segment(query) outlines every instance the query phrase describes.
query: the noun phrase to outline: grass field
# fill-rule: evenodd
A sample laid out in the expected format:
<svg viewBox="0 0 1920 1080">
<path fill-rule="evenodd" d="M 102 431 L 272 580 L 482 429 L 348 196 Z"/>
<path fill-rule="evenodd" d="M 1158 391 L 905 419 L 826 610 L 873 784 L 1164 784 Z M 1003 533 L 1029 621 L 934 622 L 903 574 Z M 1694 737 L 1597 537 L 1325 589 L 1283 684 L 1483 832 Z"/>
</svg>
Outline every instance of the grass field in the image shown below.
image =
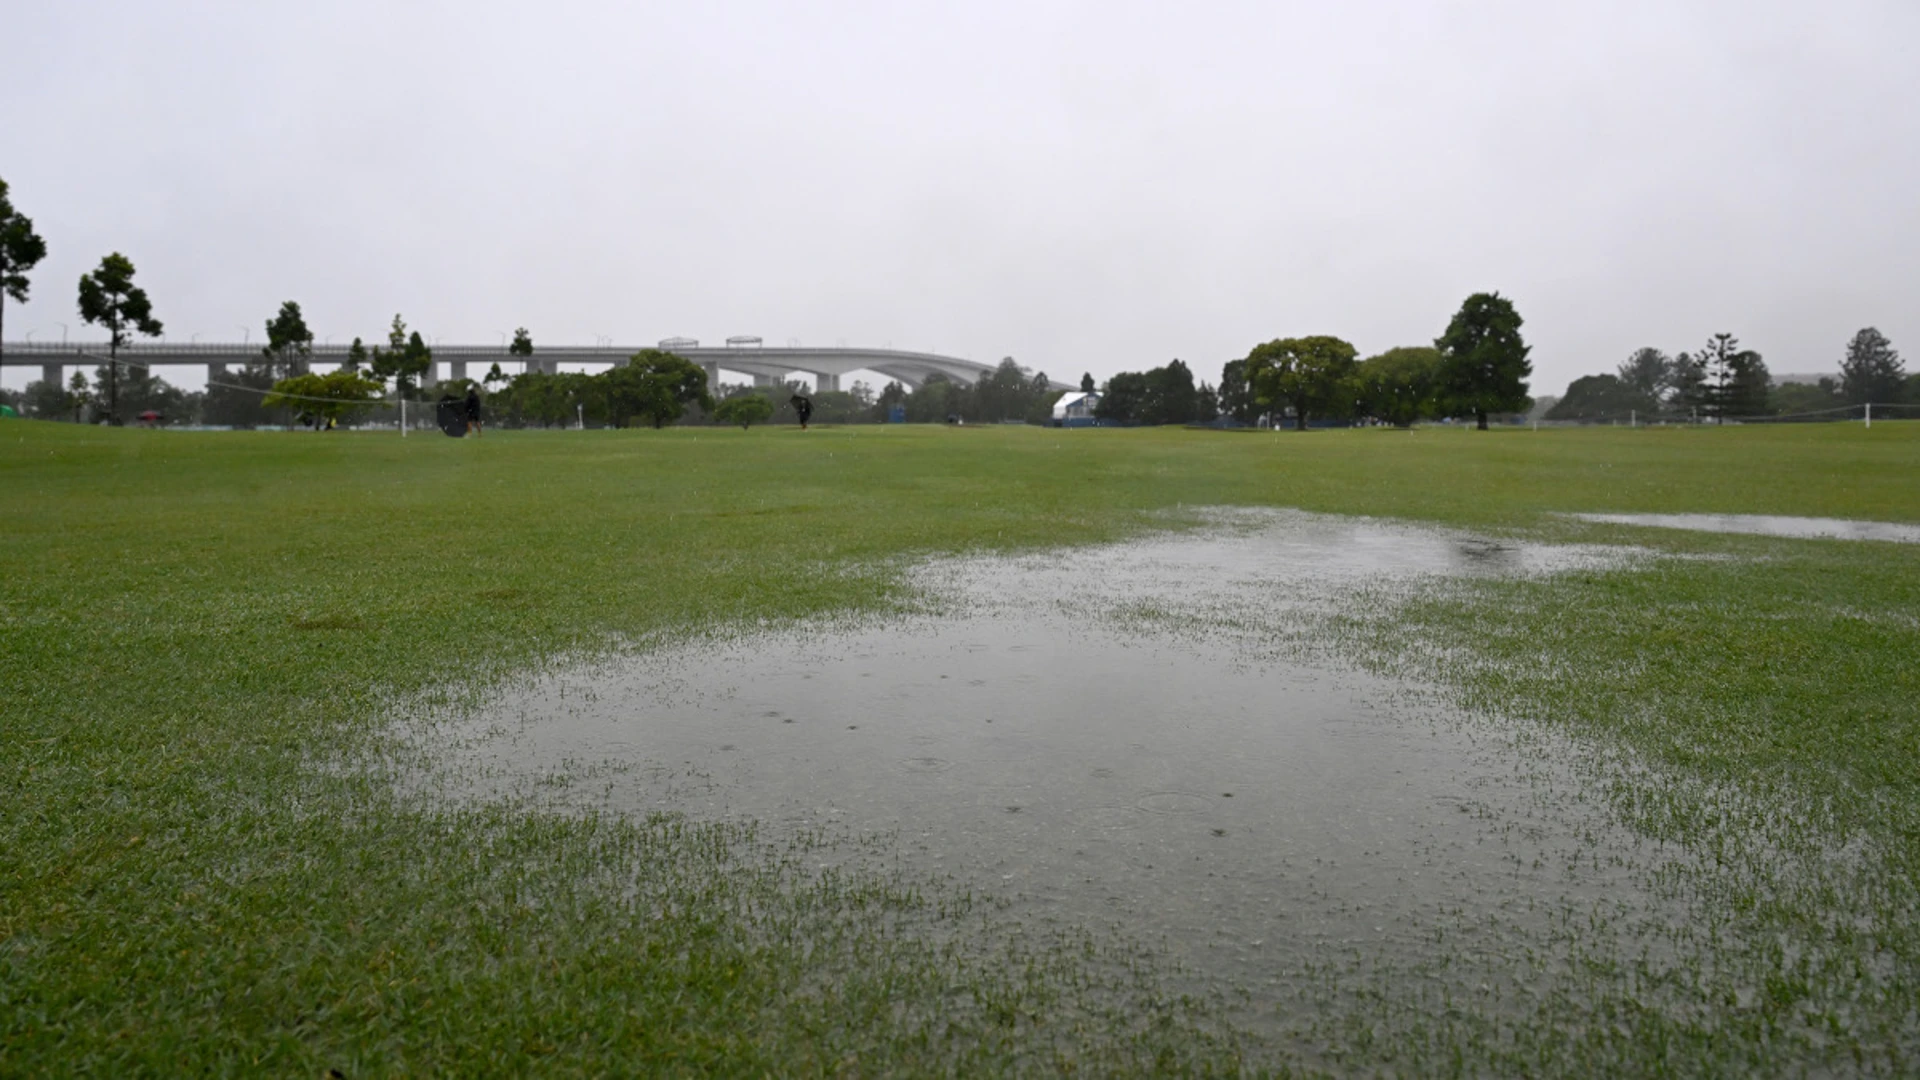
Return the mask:
<svg viewBox="0 0 1920 1080">
<path fill-rule="evenodd" d="M 487 687 L 552 662 L 716 627 L 885 610 L 903 599 L 898 570 L 907 556 L 1092 543 L 1143 529 L 1147 512 L 1183 505 L 1275 505 L 1651 547 L 1698 556 L 1640 570 L 1453 585 L 1330 632 L 1363 664 L 1437 681 L 1481 713 L 1559 727 L 1634 758 L 1657 782 L 1611 790 L 1618 814 L 1724 868 L 1696 896 L 1736 933 L 1785 943 L 1770 982 L 1717 1002 L 1709 979 L 1693 1017 L 1543 1007 L 1501 1033 L 1436 1022 L 1417 1043 L 1375 1046 L 1358 1065 L 1480 1072 L 1820 1070 L 1898 1073 L 1920 1059 L 1920 934 L 1912 884 L 1920 862 L 1920 547 L 1677 533 L 1580 524 L 1553 511 L 1733 512 L 1920 521 L 1920 424 L 1656 430 L 1215 432 L 880 428 L 490 433 L 484 438 L 118 431 L 19 421 L 0 424 L 0 778 L 0 1073 L 559 1073 L 1230 1072 L 1264 1063 L 1205 1007 L 1162 991 L 1150 960 L 1108 955 L 1093 939 L 1041 939 L 997 923 L 991 903 L 878 873 L 807 874 L 803 851 L 734 825 L 548 816 L 509 806 L 441 806 L 398 795 L 374 767 L 396 702 L 448 687 Z M 1825 858 L 1837 869 L 1783 877 L 1776 866 Z M 1810 960 L 1793 942 L 1829 944 Z"/>
</svg>

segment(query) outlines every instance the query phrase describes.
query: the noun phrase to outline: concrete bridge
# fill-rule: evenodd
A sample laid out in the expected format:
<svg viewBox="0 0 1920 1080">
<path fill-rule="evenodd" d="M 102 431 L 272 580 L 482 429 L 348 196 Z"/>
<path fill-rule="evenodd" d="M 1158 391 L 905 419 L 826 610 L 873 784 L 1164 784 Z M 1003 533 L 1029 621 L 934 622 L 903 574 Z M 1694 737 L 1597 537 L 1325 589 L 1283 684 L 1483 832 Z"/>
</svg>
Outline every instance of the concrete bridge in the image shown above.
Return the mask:
<svg viewBox="0 0 1920 1080">
<path fill-rule="evenodd" d="M 538 346 L 524 369 L 554 373 L 561 364 L 621 365 L 642 348 L 661 348 L 702 366 L 714 385 L 722 369 L 752 376 L 758 385 L 778 385 L 797 373 L 811 375 L 818 390 L 838 390 L 843 376 L 866 369 L 916 389 L 936 372 L 957 383 L 971 384 L 994 370 L 992 365 L 932 353 L 851 347 L 768 347 L 751 338 L 723 346 L 704 346 L 682 339 L 670 339 L 655 346 L 622 347 Z M 152 367 L 203 366 L 210 379 L 261 358 L 261 346 L 237 343 L 138 343 L 121 347 L 120 358 Z M 65 366 L 94 368 L 109 351 L 105 342 L 64 343 L 5 342 L 3 360 L 7 367 L 40 366 L 43 378 L 65 383 Z M 523 358 L 511 356 L 503 346 L 434 345 L 434 367 L 427 379 L 430 386 L 444 367 L 448 378 L 480 377 L 496 361 L 509 375 L 521 372 Z M 314 345 L 310 362 L 333 366 L 346 360 L 348 345 Z"/>
</svg>

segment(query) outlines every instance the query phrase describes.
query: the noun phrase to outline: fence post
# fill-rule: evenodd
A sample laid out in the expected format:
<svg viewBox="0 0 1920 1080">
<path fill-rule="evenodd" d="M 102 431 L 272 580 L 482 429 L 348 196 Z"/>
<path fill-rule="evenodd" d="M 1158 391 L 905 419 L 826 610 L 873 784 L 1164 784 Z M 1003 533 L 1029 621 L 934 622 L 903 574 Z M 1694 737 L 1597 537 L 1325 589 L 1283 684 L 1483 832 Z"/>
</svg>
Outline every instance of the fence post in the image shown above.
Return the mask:
<svg viewBox="0 0 1920 1080">
<path fill-rule="evenodd" d="M 406 436 L 406 399 L 402 395 L 400 398 L 400 432 L 403 438 Z"/>
<path fill-rule="evenodd" d="M 1870 429 L 1871 425 L 1871 415 L 1872 403 L 1868 402 L 1865 406 L 1864 425 L 1865 429 Z"/>
</svg>

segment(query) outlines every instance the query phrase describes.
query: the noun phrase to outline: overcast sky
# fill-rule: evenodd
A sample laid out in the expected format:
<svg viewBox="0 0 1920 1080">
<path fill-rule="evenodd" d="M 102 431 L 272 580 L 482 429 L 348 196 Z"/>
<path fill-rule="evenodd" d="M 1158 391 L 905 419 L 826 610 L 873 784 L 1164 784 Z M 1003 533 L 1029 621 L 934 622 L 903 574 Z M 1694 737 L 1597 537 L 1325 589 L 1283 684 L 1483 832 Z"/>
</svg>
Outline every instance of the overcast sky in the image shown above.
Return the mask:
<svg viewBox="0 0 1920 1080">
<path fill-rule="evenodd" d="M 380 337 L 396 310 L 429 338 L 484 343 L 525 324 L 538 344 L 758 334 L 771 343 L 894 345 L 992 361 L 1008 354 L 1062 382 L 1185 359 L 1204 380 L 1259 340 L 1336 333 L 1364 353 L 1432 340 L 1468 293 L 1496 289 L 1516 301 L 1534 349 L 1535 394 L 1612 367 L 1640 344 L 1679 351 L 1731 330 L 1779 372 L 1834 370 L 1847 337 L 1871 324 L 1920 361 L 1920 2 L 1151 3 L 717 3 L 94 2 L 9 4 L 0 77 L 0 175 L 50 245 L 26 307 L 7 305 L 6 337 L 79 335 L 75 281 L 113 249 L 132 258 L 172 341 L 256 339 L 281 300 L 298 299 L 320 338 Z"/>
</svg>

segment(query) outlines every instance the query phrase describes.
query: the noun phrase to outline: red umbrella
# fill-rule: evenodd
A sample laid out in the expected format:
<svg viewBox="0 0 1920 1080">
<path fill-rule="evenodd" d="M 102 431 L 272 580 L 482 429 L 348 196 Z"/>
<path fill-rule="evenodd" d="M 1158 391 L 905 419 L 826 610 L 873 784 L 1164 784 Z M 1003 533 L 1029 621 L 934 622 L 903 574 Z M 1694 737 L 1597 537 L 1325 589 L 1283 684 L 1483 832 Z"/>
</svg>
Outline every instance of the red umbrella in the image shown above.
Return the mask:
<svg viewBox="0 0 1920 1080">
<path fill-rule="evenodd" d="M 151 421 L 160 419 L 161 415 L 157 411 L 149 410 L 139 414 L 139 419 Z"/>
</svg>

